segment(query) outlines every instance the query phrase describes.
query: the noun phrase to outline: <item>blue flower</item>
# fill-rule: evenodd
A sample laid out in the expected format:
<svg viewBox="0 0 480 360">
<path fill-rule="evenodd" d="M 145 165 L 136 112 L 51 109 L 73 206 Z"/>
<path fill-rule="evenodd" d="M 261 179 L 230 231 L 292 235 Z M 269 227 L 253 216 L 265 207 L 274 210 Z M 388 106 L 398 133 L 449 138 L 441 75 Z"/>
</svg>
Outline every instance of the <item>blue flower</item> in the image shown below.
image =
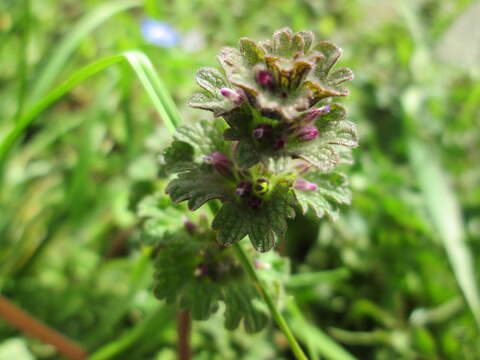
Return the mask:
<svg viewBox="0 0 480 360">
<path fill-rule="evenodd" d="M 166 23 L 149 18 L 142 19 L 141 28 L 142 34 L 146 41 L 157 46 L 164 47 L 171 47 L 176 45 L 179 41 L 179 35 L 174 28 L 167 24 Z"/>
</svg>

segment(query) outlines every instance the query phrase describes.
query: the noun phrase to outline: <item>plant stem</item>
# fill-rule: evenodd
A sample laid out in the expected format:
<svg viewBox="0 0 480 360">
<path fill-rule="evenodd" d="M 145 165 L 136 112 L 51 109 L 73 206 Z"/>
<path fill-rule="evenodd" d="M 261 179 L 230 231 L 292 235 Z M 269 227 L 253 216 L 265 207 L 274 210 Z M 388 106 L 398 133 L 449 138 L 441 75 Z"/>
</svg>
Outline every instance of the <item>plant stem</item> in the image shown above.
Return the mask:
<svg viewBox="0 0 480 360">
<path fill-rule="evenodd" d="M 308 360 L 300 346 L 296 340 L 284 318 L 278 310 L 271 297 L 266 290 L 262 282 L 258 276 L 252 264 L 247 255 L 239 243 L 232 245 L 238 257 L 251 279 L 254 285 L 266 303 L 274 319 L 279 327 L 286 337 L 292 351 L 298 360 Z"/>
<path fill-rule="evenodd" d="M 8 300 L 8 299 L 0 295 L 0 317 L 10 324 L 26 334 L 34 337 L 46 343 L 54 346 L 60 354 L 64 355 L 67 359 L 76 360 L 83 360 L 87 358 L 87 352 L 81 345 L 66 337 L 57 331 L 41 322 Z"/>
<path fill-rule="evenodd" d="M 177 352 L 179 360 L 190 360 L 191 358 L 190 338 L 191 332 L 191 320 L 190 316 L 189 311 L 179 311 L 177 314 Z"/>
</svg>

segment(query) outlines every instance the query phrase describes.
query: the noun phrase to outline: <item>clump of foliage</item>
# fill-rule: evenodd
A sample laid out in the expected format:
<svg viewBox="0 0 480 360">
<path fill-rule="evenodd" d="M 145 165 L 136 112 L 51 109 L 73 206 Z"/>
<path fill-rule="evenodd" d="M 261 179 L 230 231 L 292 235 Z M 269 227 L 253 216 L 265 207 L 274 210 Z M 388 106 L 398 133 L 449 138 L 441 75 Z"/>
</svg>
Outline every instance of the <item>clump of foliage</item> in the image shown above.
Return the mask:
<svg viewBox="0 0 480 360">
<path fill-rule="evenodd" d="M 293 218 L 297 208 L 304 213 L 311 207 L 316 216 L 335 218 L 338 204 L 348 204 L 351 198 L 345 175 L 335 170 L 337 166 L 350 161 L 350 149 L 358 144 L 355 125 L 346 119 L 346 109 L 340 104 L 332 101 L 332 97 L 345 96 L 349 93 L 342 83 L 353 78 L 353 73 L 347 68 L 333 69 L 342 51 L 331 42 L 315 42 L 313 33 L 308 31 L 294 33 L 288 28 L 276 31 L 271 41 L 257 42 L 247 38 L 240 39 L 239 49 L 226 47 L 221 50 L 218 59 L 225 73 L 213 68 L 201 68 L 195 78 L 204 91 L 196 94 L 189 101 L 190 106 L 212 111 L 214 116 L 222 119 L 207 120 L 180 128 L 173 144 L 165 153 L 165 162 L 169 172 L 179 174 L 169 184 L 166 191 L 174 202 L 188 201 L 189 210 L 196 210 L 206 202 L 217 199 L 223 203 L 215 218 L 211 227 L 218 232 L 218 242 L 222 245 L 231 245 L 248 235 L 255 249 L 262 252 L 272 249 L 287 229 L 287 220 Z"/>
<path fill-rule="evenodd" d="M 151 235 L 157 221 L 166 215 L 157 212 L 156 201 L 163 199 L 162 194 L 146 199 L 140 209 L 147 219 L 146 228 L 158 251 L 156 262 L 155 295 L 190 311 L 194 319 L 206 319 L 218 310 L 220 301 L 225 304 L 225 328 L 234 330 L 243 318 L 246 332 L 257 332 L 265 326 L 267 318 L 256 303 L 259 294 L 230 246 L 248 236 L 254 248 L 260 253 L 270 251 L 286 233 L 288 220 L 294 218 L 297 211 L 305 214 L 310 208 L 316 217 L 336 218 L 339 204 L 349 204 L 351 197 L 346 176 L 337 170 L 338 165 L 351 162 L 350 149 L 357 145 L 356 126 L 346 119 L 346 109 L 332 98 L 349 94 L 342 83 L 353 78 L 352 71 L 346 68 L 333 69 L 342 51 L 330 42 L 315 43 L 313 33 L 308 31 L 294 33 L 287 28 L 275 32 L 273 40 L 258 43 L 246 38 L 240 39 L 239 48 L 223 48 L 218 56 L 223 72 L 213 68 L 201 68 L 195 78 L 204 91 L 191 96 L 189 106 L 211 111 L 215 117 L 178 127 L 173 143 L 163 153 L 165 174 L 175 175 L 164 189 L 174 203 L 187 202 L 189 210 L 195 211 L 208 202 L 215 215 L 211 226 L 201 217 L 186 220 L 184 226 L 174 231 L 168 231 L 156 237 Z M 260 273 L 277 268 L 277 275 L 267 276 L 267 288 L 280 295 L 284 277 L 278 274 L 289 272 L 286 260 L 276 255 L 262 262 Z"/>
</svg>

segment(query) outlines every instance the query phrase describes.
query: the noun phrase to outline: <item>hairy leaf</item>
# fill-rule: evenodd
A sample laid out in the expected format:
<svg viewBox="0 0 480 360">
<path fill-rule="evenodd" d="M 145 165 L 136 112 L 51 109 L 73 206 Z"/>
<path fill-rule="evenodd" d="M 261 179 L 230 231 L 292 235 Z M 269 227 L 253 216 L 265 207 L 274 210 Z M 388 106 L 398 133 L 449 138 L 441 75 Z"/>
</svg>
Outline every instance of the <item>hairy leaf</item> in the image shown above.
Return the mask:
<svg viewBox="0 0 480 360">
<path fill-rule="evenodd" d="M 326 215 L 326 216 L 334 220 L 338 218 L 338 204 L 350 204 L 351 199 L 351 195 L 346 176 L 337 172 L 328 173 L 314 172 L 305 176 L 305 179 L 318 185 L 317 190 L 311 191 L 295 190 L 295 196 L 304 214 L 310 207 L 315 215 L 320 218 Z"/>
<path fill-rule="evenodd" d="M 291 191 L 286 187 L 278 184 L 271 192 L 268 198 L 263 199 L 259 209 L 252 209 L 247 203 L 238 201 L 226 202 L 217 214 L 212 224 L 212 228 L 219 231 L 218 236 L 218 241 L 224 245 L 230 245 L 240 240 L 248 235 L 255 249 L 262 252 L 267 251 L 274 247 L 279 237 L 283 236 L 287 229 L 287 220 L 293 218 L 295 214 L 293 207 L 295 203 L 295 199 Z"/>
<path fill-rule="evenodd" d="M 227 187 L 225 179 L 223 176 L 213 170 L 211 166 L 205 164 L 189 171 L 179 174 L 177 178 L 171 181 L 168 185 L 165 191 L 171 197 L 172 201 L 177 203 L 188 200 L 188 208 L 191 210 L 196 210 L 206 202 L 213 199 L 218 199 L 224 201 L 229 199 L 232 195 L 233 189 Z"/>
</svg>

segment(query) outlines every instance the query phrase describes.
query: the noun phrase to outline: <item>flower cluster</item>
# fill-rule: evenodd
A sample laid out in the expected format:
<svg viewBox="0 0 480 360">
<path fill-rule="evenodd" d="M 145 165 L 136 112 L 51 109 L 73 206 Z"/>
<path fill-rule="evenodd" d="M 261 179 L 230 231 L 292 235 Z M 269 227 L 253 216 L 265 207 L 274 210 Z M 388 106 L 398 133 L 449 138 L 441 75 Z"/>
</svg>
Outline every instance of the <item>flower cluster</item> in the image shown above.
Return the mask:
<svg viewBox="0 0 480 360">
<path fill-rule="evenodd" d="M 190 106 L 211 111 L 215 117 L 221 117 L 226 121 L 216 120 L 204 121 L 181 128 L 175 141 L 165 154 L 166 169 L 178 176 L 168 184 L 166 191 L 175 202 L 188 200 L 190 210 L 195 210 L 206 202 L 215 199 L 221 200 L 222 205 L 211 226 L 218 231 L 218 242 L 228 245 L 248 235 L 257 251 L 266 251 L 272 248 L 279 237 L 285 233 L 288 219 L 293 217 L 299 207 L 305 213 L 310 207 L 318 217 L 326 215 L 332 218 L 336 216 L 336 204 L 349 203 L 350 194 L 345 176 L 335 170 L 338 165 L 350 162 L 351 148 L 357 145 L 356 126 L 346 119 L 346 109 L 340 104 L 332 101 L 333 97 L 349 95 L 342 83 L 353 78 L 353 73 L 347 68 L 333 69 L 342 51 L 330 42 L 315 43 L 313 33 L 308 31 L 294 33 L 289 29 L 281 29 L 275 33 L 271 41 L 257 42 L 246 38 L 240 39 L 239 48 L 222 48 L 218 57 L 224 72 L 211 68 L 202 68 L 197 73 L 196 79 L 203 91 L 192 96 L 189 102 Z"/>
</svg>

